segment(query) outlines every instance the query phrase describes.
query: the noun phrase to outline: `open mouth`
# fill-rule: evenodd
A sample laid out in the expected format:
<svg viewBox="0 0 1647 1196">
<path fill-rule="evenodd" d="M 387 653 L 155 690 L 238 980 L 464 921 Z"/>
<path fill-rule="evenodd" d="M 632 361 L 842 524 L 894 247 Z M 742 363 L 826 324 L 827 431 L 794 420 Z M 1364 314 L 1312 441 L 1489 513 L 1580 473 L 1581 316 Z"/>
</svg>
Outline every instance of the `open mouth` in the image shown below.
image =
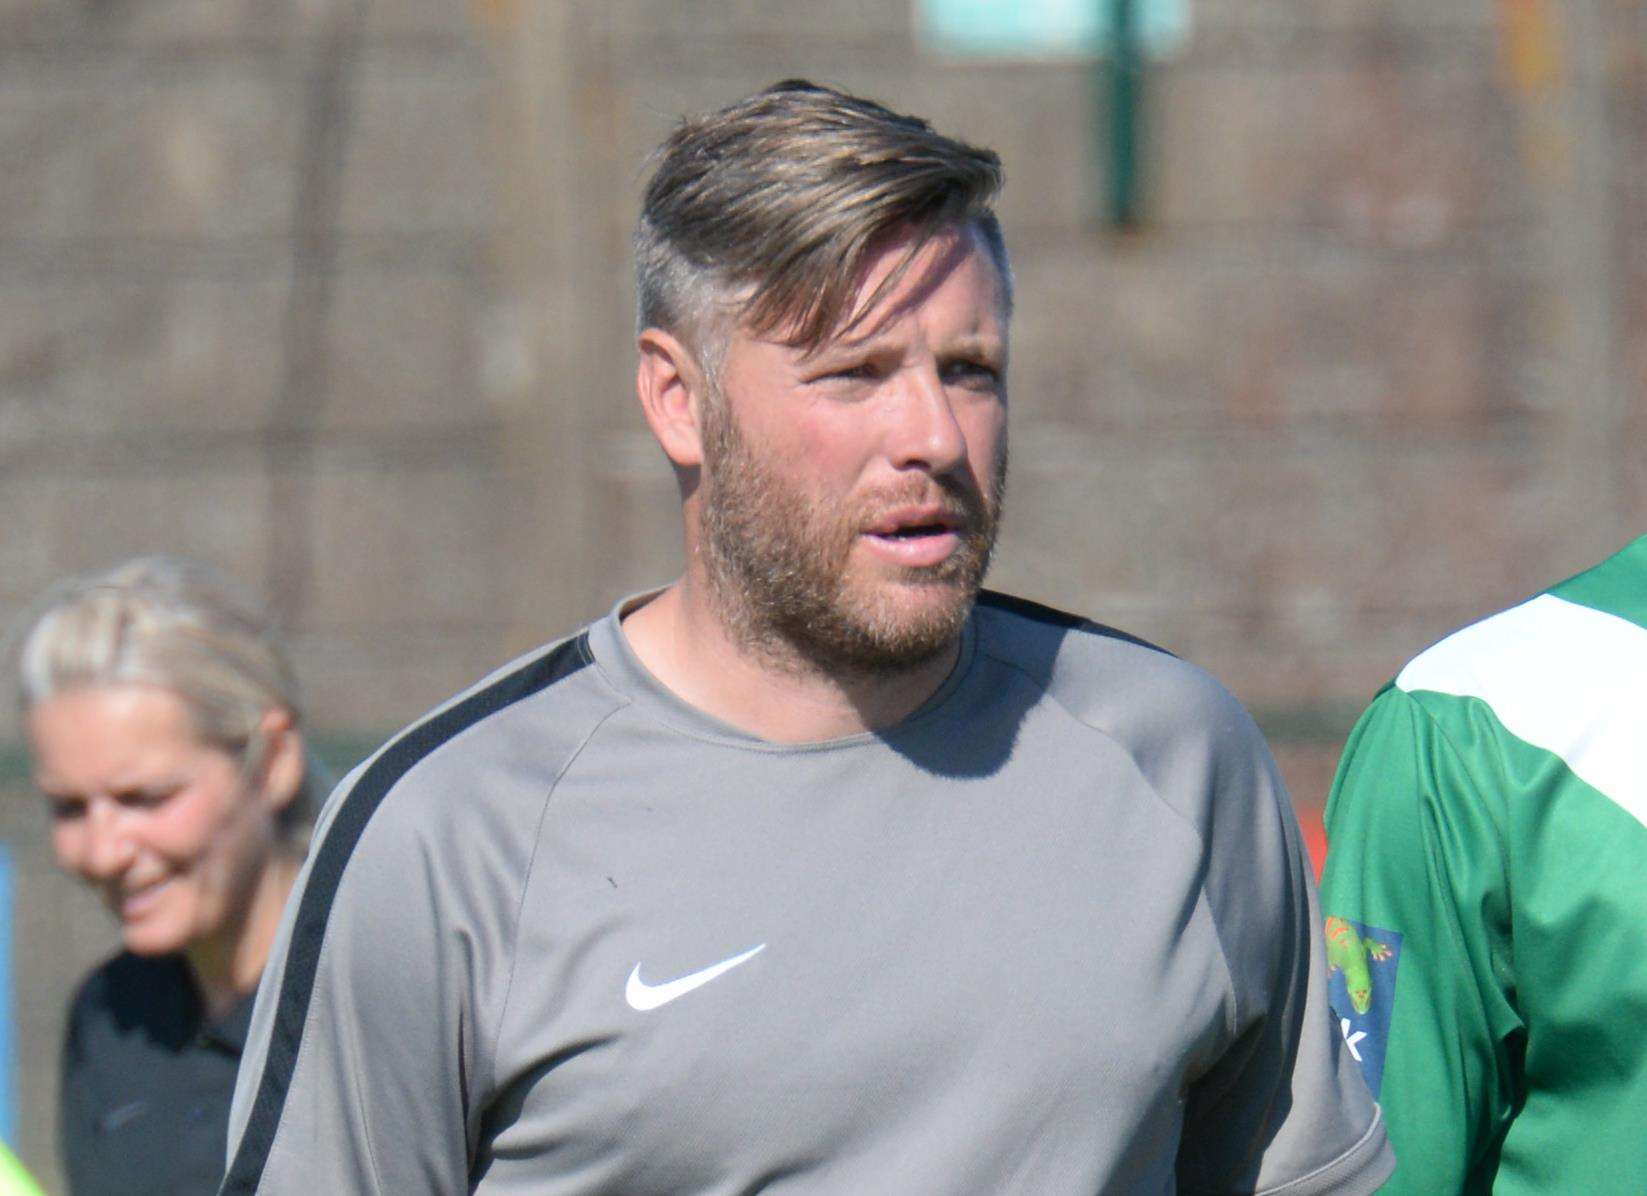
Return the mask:
<svg viewBox="0 0 1647 1196">
<path fill-rule="evenodd" d="M 870 533 L 885 539 L 894 540 L 913 540 L 925 537 L 941 535 L 951 532 L 952 528 L 945 524 L 935 522 L 900 526 L 889 531 Z"/>
<path fill-rule="evenodd" d="M 964 522 L 961 516 L 935 506 L 923 508 L 905 508 L 888 512 L 865 528 L 867 534 L 890 540 L 906 540 L 956 533 Z"/>
<path fill-rule="evenodd" d="M 865 528 L 864 536 L 880 555 L 901 565 L 912 567 L 927 567 L 938 564 L 947 559 L 959 544 L 963 519 L 933 507 L 890 512 Z"/>
</svg>

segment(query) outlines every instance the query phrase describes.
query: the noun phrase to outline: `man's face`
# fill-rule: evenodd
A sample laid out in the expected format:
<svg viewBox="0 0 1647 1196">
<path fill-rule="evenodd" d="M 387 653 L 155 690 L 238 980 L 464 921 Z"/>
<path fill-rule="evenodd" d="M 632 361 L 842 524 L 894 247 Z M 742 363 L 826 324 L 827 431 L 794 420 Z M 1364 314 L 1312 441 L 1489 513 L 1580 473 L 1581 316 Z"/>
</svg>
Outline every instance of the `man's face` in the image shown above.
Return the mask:
<svg viewBox="0 0 1647 1196">
<path fill-rule="evenodd" d="M 785 647 L 830 670 L 883 671 L 914 667 L 946 649 L 959 633 L 987 567 L 996 532 L 1006 468 L 1006 334 L 1001 278 L 988 253 L 970 229 L 958 228 L 930 241 L 868 317 L 811 353 L 739 329 L 731 334 L 719 372 L 721 385 L 704 410 L 703 556 L 714 600 L 733 633 L 754 647 Z M 858 292 L 860 301 L 872 294 L 907 252 L 908 240 L 892 240 L 872 260 Z"/>
</svg>

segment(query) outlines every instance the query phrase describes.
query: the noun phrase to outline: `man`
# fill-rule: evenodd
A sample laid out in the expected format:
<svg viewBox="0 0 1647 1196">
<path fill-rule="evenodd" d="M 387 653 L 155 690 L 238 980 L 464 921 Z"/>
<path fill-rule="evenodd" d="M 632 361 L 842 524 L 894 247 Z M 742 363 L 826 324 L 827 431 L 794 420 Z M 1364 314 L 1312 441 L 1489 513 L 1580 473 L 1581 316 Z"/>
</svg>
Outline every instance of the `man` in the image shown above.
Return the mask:
<svg viewBox="0 0 1647 1196">
<path fill-rule="evenodd" d="M 1328 804 L 1324 902 L 1336 971 L 1331 981 L 1341 1022 L 1386 1110 L 1399 1164 L 1388 1193 L 1647 1192 L 1647 834 L 1647 541 L 1644 537 L 1599 565 L 1518 606 L 1459 631 L 1413 659 L 1379 694 L 1351 734 Z"/>
<path fill-rule="evenodd" d="M 862 99 L 791 81 L 680 128 L 662 148 L 637 232 L 640 406 L 680 482 L 687 564 L 680 579 L 486 682 L 388 745 L 335 796 L 261 1000 L 234 1116 L 230 1192 L 837 1193 L 1368 1192 L 1389 1168 L 1377 1112 L 1330 1023 L 1309 877 L 1272 762 L 1239 706 L 1200 672 L 1129 638 L 1030 604 L 978 591 L 993 545 L 1006 469 L 1007 258 L 990 202 L 1000 180 L 998 159 Z"/>
</svg>

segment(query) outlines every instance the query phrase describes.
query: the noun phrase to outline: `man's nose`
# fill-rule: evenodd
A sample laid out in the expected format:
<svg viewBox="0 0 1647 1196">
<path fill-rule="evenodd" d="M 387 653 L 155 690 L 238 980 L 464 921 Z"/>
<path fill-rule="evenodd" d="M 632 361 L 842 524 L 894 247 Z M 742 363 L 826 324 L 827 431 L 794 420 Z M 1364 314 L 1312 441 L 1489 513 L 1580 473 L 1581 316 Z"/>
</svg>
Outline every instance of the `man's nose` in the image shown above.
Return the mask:
<svg viewBox="0 0 1647 1196">
<path fill-rule="evenodd" d="M 966 440 L 956 414 L 953 401 L 935 367 L 929 365 L 907 371 L 901 376 L 889 433 L 889 454 L 894 465 L 901 469 L 919 468 L 935 474 L 946 473 L 964 461 L 967 454 Z"/>
<path fill-rule="evenodd" d="M 92 801 L 87 811 L 85 830 L 86 836 L 82 858 L 82 870 L 91 880 L 107 880 L 121 873 L 128 866 L 132 852 L 132 845 L 125 825 L 124 812 L 111 802 Z"/>
</svg>

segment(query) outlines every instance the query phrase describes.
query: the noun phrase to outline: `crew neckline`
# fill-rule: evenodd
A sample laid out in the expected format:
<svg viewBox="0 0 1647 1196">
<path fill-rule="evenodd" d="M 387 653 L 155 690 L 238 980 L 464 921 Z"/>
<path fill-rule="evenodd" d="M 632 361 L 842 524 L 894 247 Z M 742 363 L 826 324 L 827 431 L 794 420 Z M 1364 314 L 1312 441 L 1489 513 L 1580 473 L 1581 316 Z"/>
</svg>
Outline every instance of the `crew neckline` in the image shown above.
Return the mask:
<svg viewBox="0 0 1647 1196">
<path fill-rule="evenodd" d="M 595 667 L 635 706 L 677 732 L 753 750 L 776 752 L 828 751 L 874 744 L 928 722 L 939 713 L 974 672 L 977 639 L 975 607 L 963 624 L 959 651 L 954 666 L 934 691 L 912 712 L 893 726 L 831 738 L 790 743 L 770 740 L 732 724 L 692 704 L 661 682 L 641 660 L 621 628 L 621 618 L 662 593 L 662 587 L 627 595 L 616 602 L 607 615 L 589 628 L 588 647 Z"/>
</svg>

